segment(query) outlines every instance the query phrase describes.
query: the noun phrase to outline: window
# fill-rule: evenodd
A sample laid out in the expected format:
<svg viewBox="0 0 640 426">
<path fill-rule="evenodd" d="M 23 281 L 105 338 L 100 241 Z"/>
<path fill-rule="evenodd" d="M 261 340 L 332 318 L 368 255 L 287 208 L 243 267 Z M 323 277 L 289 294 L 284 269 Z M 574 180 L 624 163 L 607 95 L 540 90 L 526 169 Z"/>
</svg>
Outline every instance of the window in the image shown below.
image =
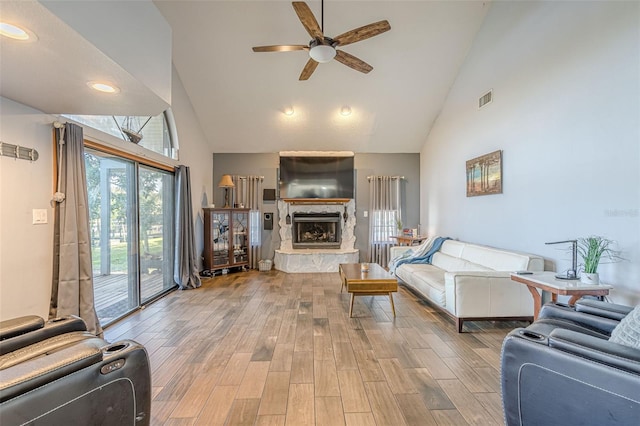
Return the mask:
<svg viewBox="0 0 640 426">
<path fill-rule="evenodd" d="M 397 235 L 397 229 L 402 226 L 401 202 L 402 196 L 401 177 L 397 176 L 368 176 L 369 183 L 370 205 L 371 218 L 369 224 L 369 243 L 368 256 L 369 262 L 373 262 L 382 265 L 387 265 L 389 260 L 390 252 L 390 247 L 393 243 L 391 236 Z"/>
<path fill-rule="evenodd" d="M 397 235 L 397 233 L 399 214 L 398 210 L 376 210 L 371 213 L 370 225 L 371 229 L 371 243 L 376 244 L 392 243 L 394 242 L 391 236 Z"/>
<path fill-rule="evenodd" d="M 103 327 L 175 286 L 173 282 L 173 173 L 142 165 L 135 161 L 87 148 L 85 152 L 85 163 L 89 204 L 90 225 L 95 304 L 99 320 Z"/>
<path fill-rule="evenodd" d="M 261 247 L 261 235 L 262 231 L 261 226 L 261 215 L 259 210 L 250 210 L 250 221 L 249 219 L 250 226 L 250 242 L 252 247 Z"/>
<path fill-rule="evenodd" d="M 172 159 L 177 159 L 177 142 L 172 139 L 169 129 L 173 124 L 171 118 L 169 111 L 153 117 L 147 116 L 108 116 L 86 115 L 67 115 L 65 116 L 77 122 L 102 131 L 129 142 L 133 142 L 143 147 Z"/>
</svg>

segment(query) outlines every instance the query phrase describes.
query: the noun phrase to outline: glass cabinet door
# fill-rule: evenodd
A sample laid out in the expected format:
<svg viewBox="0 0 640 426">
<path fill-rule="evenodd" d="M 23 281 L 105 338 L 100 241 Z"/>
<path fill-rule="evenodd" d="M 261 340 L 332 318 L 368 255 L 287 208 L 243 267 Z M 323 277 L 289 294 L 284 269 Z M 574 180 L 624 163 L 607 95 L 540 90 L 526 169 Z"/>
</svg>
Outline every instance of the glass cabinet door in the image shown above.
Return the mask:
<svg viewBox="0 0 640 426">
<path fill-rule="evenodd" d="M 232 264 L 244 263 L 248 262 L 248 243 L 249 221 L 249 216 L 248 211 L 233 211 L 233 243 Z"/>
<path fill-rule="evenodd" d="M 229 254 L 230 216 L 230 212 L 221 211 L 211 212 L 211 233 L 213 253 L 212 258 L 213 267 L 227 265 L 229 262 Z"/>
</svg>

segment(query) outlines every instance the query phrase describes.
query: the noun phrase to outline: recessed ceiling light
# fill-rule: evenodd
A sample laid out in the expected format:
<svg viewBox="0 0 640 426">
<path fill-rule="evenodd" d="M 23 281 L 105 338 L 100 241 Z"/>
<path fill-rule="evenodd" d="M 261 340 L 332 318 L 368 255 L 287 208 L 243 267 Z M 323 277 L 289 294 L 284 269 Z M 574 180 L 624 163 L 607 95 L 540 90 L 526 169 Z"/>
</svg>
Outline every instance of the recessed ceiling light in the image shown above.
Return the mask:
<svg viewBox="0 0 640 426">
<path fill-rule="evenodd" d="M 340 111 L 340 114 L 343 116 L 349 116 L 351 113 L 352 112 L 350 107 L 348 106 L 343 106 Z"/>
<path fill-rule="evenodd" d="M 0 22 L 0 35 L 5 36 L 9 38 L 21 41 L 25 41 L 31 38 L 35 38 L 35 34 L 34 34 L 29 31 L 15 25 L 4 22 Z"/>
<path fill-rule="evenodd" d="M 95 90 L 106 93 L 115 93 L 119 92 L 119 88 L 112 84 L 113 83 L 101 82 L 91 81 L 87 83 L 88 86 Z"/>
</svg>

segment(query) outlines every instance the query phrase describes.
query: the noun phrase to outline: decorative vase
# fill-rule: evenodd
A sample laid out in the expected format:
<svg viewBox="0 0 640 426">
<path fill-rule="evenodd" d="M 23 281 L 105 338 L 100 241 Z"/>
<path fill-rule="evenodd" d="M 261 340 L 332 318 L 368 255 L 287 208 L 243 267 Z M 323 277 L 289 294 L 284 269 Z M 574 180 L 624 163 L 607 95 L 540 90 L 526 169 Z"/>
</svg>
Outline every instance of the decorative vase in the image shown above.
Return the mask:
<svg viewBox="0 0 640 426">
<path fill-rule="evenodd" d="M 589 273 L 583 272 L 580 277 L 580 281 L 585 284 L 594 285 L 599 285 L 599 274 L 597 273 Z"/>
</svg>

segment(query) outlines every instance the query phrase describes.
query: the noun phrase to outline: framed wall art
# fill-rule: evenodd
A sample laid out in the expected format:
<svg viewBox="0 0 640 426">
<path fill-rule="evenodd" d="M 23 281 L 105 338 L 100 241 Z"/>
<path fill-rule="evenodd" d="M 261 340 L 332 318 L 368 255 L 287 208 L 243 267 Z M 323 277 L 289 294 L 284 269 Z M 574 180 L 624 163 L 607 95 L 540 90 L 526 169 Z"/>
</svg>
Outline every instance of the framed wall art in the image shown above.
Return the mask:
<svg viewBox="0 0 640 426">
<path fill-rule="evenodd" d="M 494 152 L 466 161 L 466 185 L 467 197 L 495 194 L 502 194 L 502 151 L 499 150 Z"/>
</svg>

